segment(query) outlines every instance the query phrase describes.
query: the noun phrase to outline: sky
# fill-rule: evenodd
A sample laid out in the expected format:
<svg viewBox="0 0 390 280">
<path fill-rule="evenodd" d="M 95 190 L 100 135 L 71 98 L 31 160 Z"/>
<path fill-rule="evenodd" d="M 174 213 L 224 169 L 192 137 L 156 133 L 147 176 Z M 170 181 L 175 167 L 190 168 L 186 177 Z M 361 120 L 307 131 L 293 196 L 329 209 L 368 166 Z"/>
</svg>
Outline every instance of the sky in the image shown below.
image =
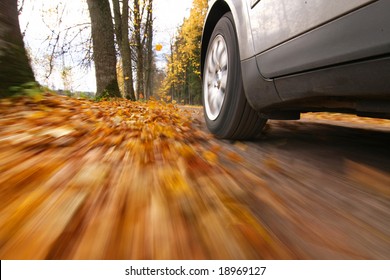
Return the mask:
<svg viewBox="0 0 390 280">
<path fill-rule="evenodd" d="M 54 9 L 58 3 L 66 3 L 68 13 L 64 18 L 63 24 L 69 26 L 89 22 L 86 0 L 80 1 L 73 0 L 69 1 L 59 0 L 32 0 L 30 1 L 24 1 L 23 11 L 19 18 L 22 32 L 25 32 L 25 39 L 26 43 L 31 49 L 32 56 L 42 52 L 47 46 L 41 43 L 51 34 L 47 24 L 55 23 L 59 16 Z M 157 64 L 161 69 L 165 64 L 165 56 L 169 51 L 170 40 L 174 37 L 177 29 L 182 23 L 184 18 L 189 16 L 192 0 L 154 0 L 154 15 L 155 19 L 154 26 L 155 30 L 154 39 L 154 44 L 162 44 L 163 50 L 157 53 Z M 72 89 L 79 91 L 95 91 L 96 87 L 95 83 L 94 70 L 92 69 L 86 71 L 72 71 Z M 38 63 L 34 69 L 37 78 L 39 82 L 55 89 L 63 89 L 63 83 L 59 72 L 55 70 L 48 80 L 43 78 L 42 74 L 47 66 L 42 63 Z M 46 11 L 44 19 L 41 15 L 42 10 Z M 65 64 L 72 64 L 68 60 Z"/>
</svg>

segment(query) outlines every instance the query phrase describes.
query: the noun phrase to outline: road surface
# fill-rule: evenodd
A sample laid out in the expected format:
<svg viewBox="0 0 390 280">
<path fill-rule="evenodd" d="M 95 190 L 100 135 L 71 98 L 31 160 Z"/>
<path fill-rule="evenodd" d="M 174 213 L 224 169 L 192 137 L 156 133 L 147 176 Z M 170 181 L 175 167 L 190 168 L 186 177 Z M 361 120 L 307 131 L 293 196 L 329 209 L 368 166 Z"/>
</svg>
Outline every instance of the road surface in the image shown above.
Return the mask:
<svg viewBox="0 0 390 280">
<path fill-rule="evenodd" d="M 35 98 L 24 97 L 0 100 L 0 239 L 0 259 L 285 259 L 390 259 L 390 132 L 388 123 L 352 122 L 348 118 L 341 121 L 306 117 L 301 121 L 270 121 L 262 136 L 257 141 L 237 142 L 216 139 L 207 133 L 200 108 L 185 108 L 193 118 L 171 104 L 132 102 L 123 100 L 95 102 L 64 97 L 49 94 Z"/>
<path fill-rule="evenodd" d="M 327 259 L 390 259 L 390 127 L 387 122 L 383 125 L 370 124 L 345 120 L 335 121 L 317 119 L 309 117 L 300 121 L 269 121 L 263 135 L 256 141 L 236 142 L 212 139 L 223 148 L 221 152 L 233 151 L 241 156 L 243 160 L 232 165 L 232 161 L 220 162 L 223 167 L 236 181 L 239 190 L 236 199 L 242 201 L 242 207 L 251 212 L 267 232 L 269 238 L 276 240 L 281 254 L 273 255 L 271 251 L 260 253 L 260 257 L 270 258 Z M 194 110 L 193 116 L 198 116 L 199 126 L 206 131 L 201 110 Z"/>
</svg>

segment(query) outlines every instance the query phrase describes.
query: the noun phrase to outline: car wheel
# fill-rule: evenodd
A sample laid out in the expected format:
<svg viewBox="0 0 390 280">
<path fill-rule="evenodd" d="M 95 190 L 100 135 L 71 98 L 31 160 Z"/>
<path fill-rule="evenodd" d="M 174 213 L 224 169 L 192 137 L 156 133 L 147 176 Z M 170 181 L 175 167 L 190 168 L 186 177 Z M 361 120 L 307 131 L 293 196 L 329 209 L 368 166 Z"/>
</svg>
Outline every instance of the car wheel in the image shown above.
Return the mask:
<svg viewBox="0 0 390 280">
<path fill-rule="evenodd" d="M 203 98 L 204 112 L 206 124 L 209 130 L 219 138 L 238 139 L 243 139 L 254 138 L 260 133 L 262 128 L 266 123 L 265 119 L 260 118 L 258 114 L 248 103 L 244 92 L 236 31 L 235 32 L 234 21 L 231 13 L 229 12 L 222 17 L 218 22 L 213 32 L 207 49 L 203 73 Z"/>
</svg>

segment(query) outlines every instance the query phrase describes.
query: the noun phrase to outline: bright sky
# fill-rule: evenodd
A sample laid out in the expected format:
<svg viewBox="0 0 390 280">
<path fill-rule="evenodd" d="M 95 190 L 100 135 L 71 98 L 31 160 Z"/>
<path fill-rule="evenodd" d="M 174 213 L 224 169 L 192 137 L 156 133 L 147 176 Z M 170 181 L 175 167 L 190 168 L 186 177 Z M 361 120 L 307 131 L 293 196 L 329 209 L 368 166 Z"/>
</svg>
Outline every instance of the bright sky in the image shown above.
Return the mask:
<svg viewBox="0 0 390 280">
<path fill-rule="evenodd" d="M 53 0 L 49 1 L 45 0 L 33 0 L 29 1 L 25 1 L 23 12 L 20 17 L 21 31 L 27 31 L 25 39 L 32 50 L 32 55 L 42 51 L 42 41 L 51 34 L 41 17 L 41 11 L 56 7 L 59 2 L 66 3 L 69 13 L 64 17 L 65 21 L 64 24 L 70 26 L 75 24 L 89 22 L 89 16 L 86 1 L 69 1 Z M 154 14 L 155 20 L 154 25 L 155 31 L 154 42 L 163 45 L 163 50 L 158 54 L 157 59 L 158 66 L 163 67 L 164 63 L 164 55 L 169 52 L 169 46 L 171 38 L 175 35 L 176 30 L 183 21 L 184 18 L 189 16 L 192 0 L 154 0 Z M 84 73 L 81 72 L 73 73 L 73 86 L 74 90 L 89 91 L 96 91 L 94 72 L 92 68 L 91 71 Z M 49 81 L 41 81 L 39 73 L 35 73 L 40 83 L 48 83 L 49 86 L 58 89 L 63 87 L 59 73 L 53 73 Z M 44 20 L 48 23 L 56 21 L 57 14 L 54 11 L 51 16 L 47 15 Z M 40 68 L 36 66 L 35 71 Z"/>
</svg>

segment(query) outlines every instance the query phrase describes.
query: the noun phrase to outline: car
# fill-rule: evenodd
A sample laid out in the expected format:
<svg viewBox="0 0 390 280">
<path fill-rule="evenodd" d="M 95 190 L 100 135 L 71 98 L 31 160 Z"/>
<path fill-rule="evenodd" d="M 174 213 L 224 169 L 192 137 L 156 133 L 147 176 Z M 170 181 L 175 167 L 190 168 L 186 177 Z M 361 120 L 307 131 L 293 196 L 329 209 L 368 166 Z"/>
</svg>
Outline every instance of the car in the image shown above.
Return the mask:
<svg viewBox="0 0 390 280">
<path fill-rule="evenodd" d="M 201 44 L 201 59 L 202 93 L 205 121 L 209 130 L 219 138 L 234 139 L 246 139 L 255 138 L 260 134 L 268 119 L 289 120 L 299 119 L 302 112 L 340 112 L 372 117 L 390 118 L 390 0 L 214 0 L 210 0 L 203 30 Z"/>
</svg>

